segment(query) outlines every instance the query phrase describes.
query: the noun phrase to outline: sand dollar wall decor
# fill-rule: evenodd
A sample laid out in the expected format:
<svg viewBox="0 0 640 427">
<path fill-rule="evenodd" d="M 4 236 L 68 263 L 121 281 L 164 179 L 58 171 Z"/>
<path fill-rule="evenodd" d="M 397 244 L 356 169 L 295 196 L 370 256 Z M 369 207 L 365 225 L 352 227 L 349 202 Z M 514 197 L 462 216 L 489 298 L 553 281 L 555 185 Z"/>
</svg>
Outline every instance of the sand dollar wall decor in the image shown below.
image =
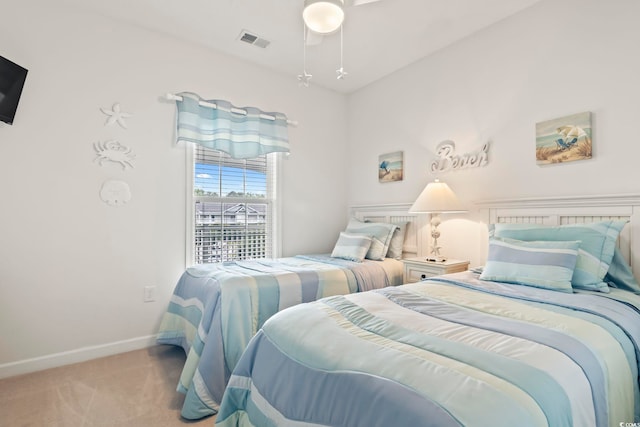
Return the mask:
<svg viewBox="0 0 640 427">
<path fill-rule="evenodd" d="M 129 185 L 125 182 L 116 180 L 108 180 L 103 183 L 100 192 L 100 198 L 107 205 L 116 207 L 125 205 L 130 201 L 132 197 Z"/>
</svg>

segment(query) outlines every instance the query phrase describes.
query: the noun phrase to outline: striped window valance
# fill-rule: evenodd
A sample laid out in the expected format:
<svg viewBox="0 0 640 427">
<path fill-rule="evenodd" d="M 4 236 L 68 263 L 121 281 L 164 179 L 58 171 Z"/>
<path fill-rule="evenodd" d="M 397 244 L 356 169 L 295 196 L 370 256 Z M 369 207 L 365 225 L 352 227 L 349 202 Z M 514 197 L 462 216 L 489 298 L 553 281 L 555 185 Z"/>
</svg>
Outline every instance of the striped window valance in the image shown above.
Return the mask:
<svg viewBox="0 0 640 427">
<path fill-rule="evenodd" d="M 275 112 L 264 112 L 254 107 L 235 107 L 230 102 L 222 100 L 204 100 L 197 95 L 192 93 L 184 92 L 177 95 L 182 99 L 176 101 L 178 111 L 177 124 L 177 138 L 179 142 L 184 141 L 196 143 L 208 148 L 224 152 L 237 159 L 253 158 L 263 154 L 275 152 L 289 152 L 287 118 L 284 114 Z"/>
</svg>

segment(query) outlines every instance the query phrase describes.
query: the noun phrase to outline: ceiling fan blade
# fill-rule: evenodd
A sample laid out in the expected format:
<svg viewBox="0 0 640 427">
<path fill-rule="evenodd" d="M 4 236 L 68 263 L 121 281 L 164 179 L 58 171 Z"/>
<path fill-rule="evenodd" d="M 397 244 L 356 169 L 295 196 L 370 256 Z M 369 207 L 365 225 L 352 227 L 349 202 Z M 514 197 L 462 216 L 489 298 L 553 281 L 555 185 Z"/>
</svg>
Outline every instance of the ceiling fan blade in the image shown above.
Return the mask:
<svg viewBox="0 0 640 427">
<path fill-rule="evenodd" d="M 323 35 L 318 33 L 314 32 L 307 28 L 306 30 L 306 34 L 305 38 L 307 47 L 308 46 L 312 46 L 319 45 L 322 43 L 323 39 Z"/>
</svg>

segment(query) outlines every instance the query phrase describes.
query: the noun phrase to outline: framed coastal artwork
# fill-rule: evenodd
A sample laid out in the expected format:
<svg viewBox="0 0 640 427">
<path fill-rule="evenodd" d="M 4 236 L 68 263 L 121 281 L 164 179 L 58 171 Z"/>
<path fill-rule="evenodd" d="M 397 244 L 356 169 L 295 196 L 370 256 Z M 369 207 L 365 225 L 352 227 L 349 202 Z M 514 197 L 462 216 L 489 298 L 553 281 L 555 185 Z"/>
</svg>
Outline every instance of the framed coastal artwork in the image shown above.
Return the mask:
<svg viewBox="0 0 640 427">
<path fill-rule="evenodd" d="M 388 182 L 403 181 L 403 151 L 397 151 L 390 153 L 379 155 L 378 172 L 379 182 L 384 183 Z"/>
<path fill-rule="evenodd" d="M 536 124 L 536 161 L 538 165 L 556 164 L 588 159 L 592 158 L 592 129 L 591 112 L 585 112 L 576 114 L 542 122 Z"/>
</svg>

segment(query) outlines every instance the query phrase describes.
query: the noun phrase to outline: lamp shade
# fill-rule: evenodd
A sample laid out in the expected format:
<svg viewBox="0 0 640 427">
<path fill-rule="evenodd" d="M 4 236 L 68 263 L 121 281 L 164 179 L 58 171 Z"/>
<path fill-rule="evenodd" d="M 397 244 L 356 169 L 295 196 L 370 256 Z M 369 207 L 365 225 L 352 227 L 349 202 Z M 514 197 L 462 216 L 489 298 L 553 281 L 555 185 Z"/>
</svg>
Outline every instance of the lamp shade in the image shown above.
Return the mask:
<svg viewBox="0 0 640 427">
<path fill-rule="evenodd" d="M 463 208 L 457 197 L 447 184 L 436 179 L 435 181 L 428 184 L 408 211 L 414 213 L 450 213 L 467 212 Z"/>
<path fill-rule="evenodd" d="M 322 34 L 326 34 L 331 33 L 340 28 L 344 20 L 343 0 L 305 0 L 303 12 L 303 19 L 306 25 L 311 31 Z"/>
</svg>

